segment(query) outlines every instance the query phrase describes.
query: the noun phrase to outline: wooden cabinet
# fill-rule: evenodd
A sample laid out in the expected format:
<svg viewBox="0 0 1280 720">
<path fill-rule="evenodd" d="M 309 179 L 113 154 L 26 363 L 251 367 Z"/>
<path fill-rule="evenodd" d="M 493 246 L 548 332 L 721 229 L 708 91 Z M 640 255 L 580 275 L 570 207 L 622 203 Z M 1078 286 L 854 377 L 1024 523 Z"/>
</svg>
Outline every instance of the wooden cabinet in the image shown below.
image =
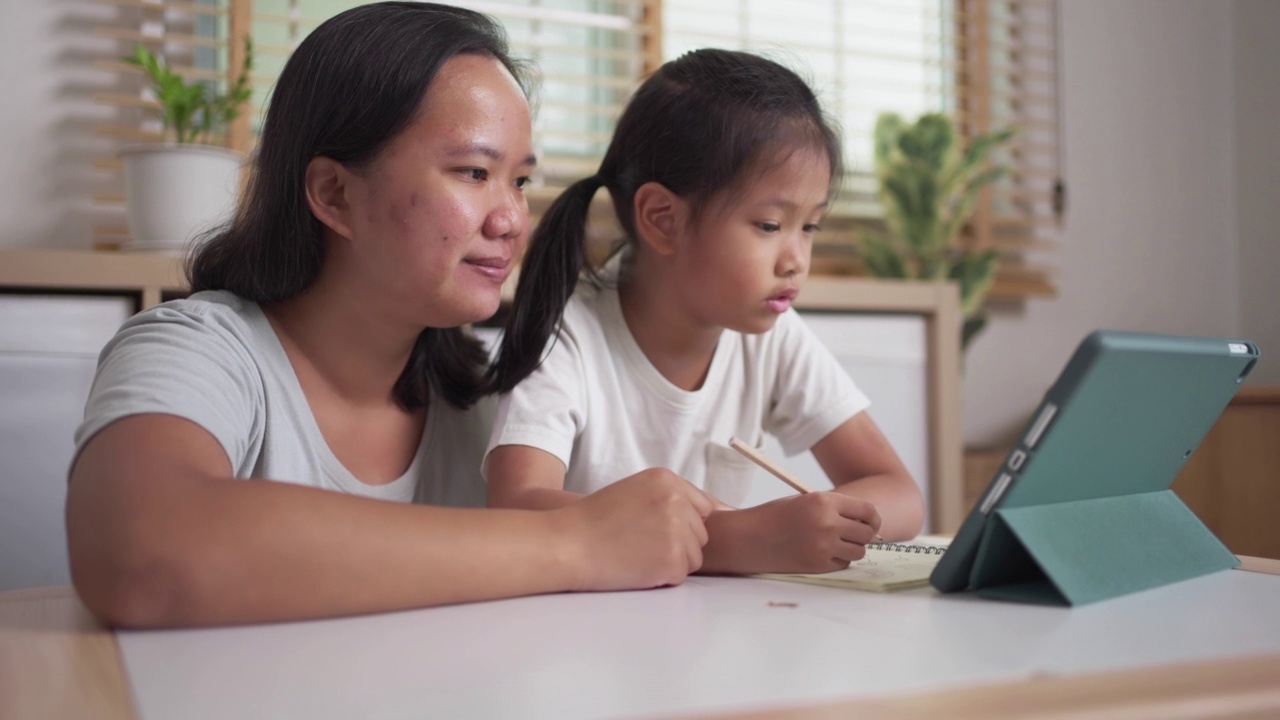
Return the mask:
<svg viewBox="0 0 1280 720">
<path fill-rule="evenodd" d="M 1280 387 L 1246 387 L 1240 390 L 1184 467 L 1172 487 L 1205 524 L 1236 554 L 1280 559 Z"/>
</svg>

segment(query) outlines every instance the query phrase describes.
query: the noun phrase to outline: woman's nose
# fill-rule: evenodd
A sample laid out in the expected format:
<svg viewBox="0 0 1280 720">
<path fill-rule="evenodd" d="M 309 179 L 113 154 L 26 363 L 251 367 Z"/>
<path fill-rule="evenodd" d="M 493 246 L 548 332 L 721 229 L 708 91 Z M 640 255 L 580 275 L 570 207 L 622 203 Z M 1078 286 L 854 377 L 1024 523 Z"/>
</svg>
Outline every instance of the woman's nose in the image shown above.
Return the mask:
<svg viewBox="0 0 1280 720">
<path fill-rule="evenodd" d="M 510 193 L 505 193 L 487 215 L 483 229 L 485 236 L 497 239 L 513 239 L 522 235 L 528 221 L 528 207 L 526 199 L 522 193 L 517 191 Z"/>
</svg>

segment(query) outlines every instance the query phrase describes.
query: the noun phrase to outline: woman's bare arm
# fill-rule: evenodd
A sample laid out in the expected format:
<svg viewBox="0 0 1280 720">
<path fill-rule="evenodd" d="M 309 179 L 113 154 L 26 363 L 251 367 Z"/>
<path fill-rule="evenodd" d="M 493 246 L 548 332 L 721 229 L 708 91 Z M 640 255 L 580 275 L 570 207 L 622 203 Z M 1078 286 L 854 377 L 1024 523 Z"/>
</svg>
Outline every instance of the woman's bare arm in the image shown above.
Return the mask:
<svg viewBox="0 0 1280 720">
<path fill-rule="evenodd" d="M 289 620 L 374 612 L 555 591 L 647 587 L 677 583 L 700 565 L 709 501 L 674 476 L 628 485 L 557 512 L 537 512 L 446 508 L 385 502 L 280 482 L 234 480 L 222 446 L 203 428 L 173 415 L 137 415 L 114 422 L 86 444 L 72 471 L 67 498 L 67 527 L 73 583 L 87 606 L 108 623 L 129 626 L 183 626 Z"/>
</svg>

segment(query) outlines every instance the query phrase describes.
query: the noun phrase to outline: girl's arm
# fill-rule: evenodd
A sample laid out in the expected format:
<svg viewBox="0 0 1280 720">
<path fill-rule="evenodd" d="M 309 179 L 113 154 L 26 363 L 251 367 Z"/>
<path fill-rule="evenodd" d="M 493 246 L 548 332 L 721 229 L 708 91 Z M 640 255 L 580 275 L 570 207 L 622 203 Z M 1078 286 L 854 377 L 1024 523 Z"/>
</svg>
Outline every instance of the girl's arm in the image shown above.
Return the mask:
<svg viewBox="0 0 1280 720">
<path fill-rule="evenodd" d="M 909 539 L 919 534 L 924 522 L 924 502 L 918 486 L 885 436 L 867 412 L 861 412 L 843 423 L 812 447 L 813 454 L 835 487 L 834 491 L 864 500 L 874 505 L 881 522 L 878 533 L 886 540 L 893 541 Z"/>
<path fill-rule="evenodd" d="M 485 459 L 488 499 L 489 507 L 534 510 L 550 510 L 568 506 L 583 498 L 584 494 L 563 490 L 566 468 L 562 461 L 552 454 L 541 449 L 525 445 L 501 445 L 492 449 Z"/>
<path fill-rule="evenodd" d="M 374 612 L 555 591 L 638 588 L 678 583 L 701 563 L 701 545 L 707 540 L 701 519 L 712 509 L 706 498 L 670 473 L 611 487 L 562 510 L 542 513 L 448 508 L 392 503 L 279 482 L 235 480 L 221 445 L 202 427 L 172 415 L 134 415 L 111 423 L 86 444 L 71 472 L 66 509 L 69 552 L 74 585 L 86 605 L 109 624 L 131 626 L 205 625 L 290 620 Z"/>
<path fill-rule="evenodd" d="M 917 486 L 886 439 L 870 417 L 864 411 L 844 422 L 811 449 L 835 485 L 833 491 L 791 496 L 745 510 L 712 513 L 706 522 L 710 539 L 704 550 L 703 572 L 744 574 L 766 572 L 826 572 L 840 569 L 865 555 L 865 546 L 879 534 L 886 540 L 902 540 L 918 535 L 923 519 L 923 502 Z"/>
</svg>

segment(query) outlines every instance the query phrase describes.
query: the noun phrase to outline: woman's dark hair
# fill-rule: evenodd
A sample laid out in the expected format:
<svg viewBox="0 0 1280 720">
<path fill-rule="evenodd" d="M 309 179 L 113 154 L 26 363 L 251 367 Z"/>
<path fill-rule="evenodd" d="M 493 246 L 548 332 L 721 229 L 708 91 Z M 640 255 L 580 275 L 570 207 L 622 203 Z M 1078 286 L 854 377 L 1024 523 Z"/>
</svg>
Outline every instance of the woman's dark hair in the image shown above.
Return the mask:
<svg viewBox="0 0 1280 720">
<path fill-rule="evenodd" d="M 796 73 L 769 59 L 744 52 L 702 48 L 663 65 L 640 86 L 624 110 L 597 174 L 569 186 L 546 211 L 532 238 L 524 259 L 512 311 L 506 323 L 499 359 L 487 374 L 489 392 L 508 392 L 535 370 L 583 271 L 593 272 L 588 263 L 585 231 L 588 208 L 598 188 L 606 187 L 628 242 L 635 242 L 634 197 L 641 185 L 655 181 L 690 202 L 695 218 L 714 195 L 747 183 L 763 163 L 775 162 L 801 147 L 824 151 L 830 162 L 832 194 L 842 173 L 842 153 L 838 131 L 824 115 L 812 90 Z"/>
<path fill-rule="evenodd" d="M 497 23 L 481 13 L 449 6 L 414 2 L 385 2 L 356 7 L 327 20 L 308 35 L 288 60 L 277 81 L 262 130 L 248 191 L 233 221 L 215 231 L 191 259 L 187 271 L 192 291 L 225 290 L 258 303 L 281 301 L 297 295 L 314 283 L 324 260 L 323 225 L 308 209 L 304 187 L 306 167 L 314 156 L 326 156 L 353 168 L 365 168 L 413 121 L 436 74 L 449 59 L 459 54 L 481 54 L 497 59 L 519 80 L 523 70 L 509 55 L 504 31 Z M 425 405 L 430 387 L 455 407 L 466 408 L 479 397 L 486 356 L 479 343 L 459 328 L 427 328 L 421 333 L 394 390 L 397 402 L 409 411 Z"/>
</svg>

